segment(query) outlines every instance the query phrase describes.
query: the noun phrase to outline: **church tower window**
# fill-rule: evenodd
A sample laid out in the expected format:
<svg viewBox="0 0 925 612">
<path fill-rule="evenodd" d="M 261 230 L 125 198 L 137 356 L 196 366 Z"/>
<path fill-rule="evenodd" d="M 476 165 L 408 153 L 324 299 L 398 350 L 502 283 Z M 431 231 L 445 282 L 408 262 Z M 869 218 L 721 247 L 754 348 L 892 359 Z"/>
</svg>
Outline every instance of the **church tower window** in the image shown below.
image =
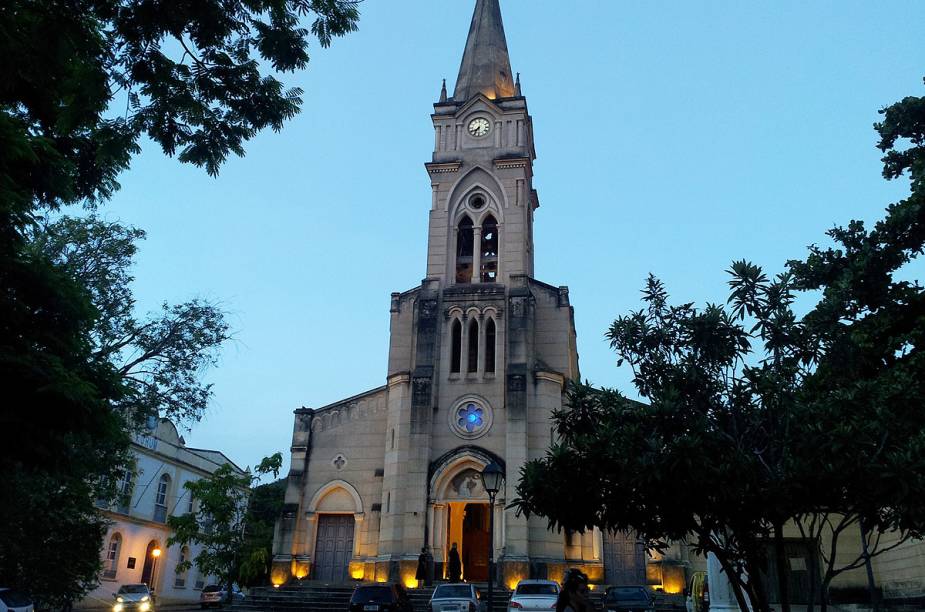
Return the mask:
<svg viewBox="0 0 925 612">
<path fill-rule="evenodd" d="M 472 373 L 477 372 L 478 368 L 479 336 L 479 328 L 477 320 L 472 319 L 469 325 L 468 332 L 468 363 L 467 372 Z"/>
<path fill-rule="evenodd" d="M 495 346 L 496 342 L 496 325 L 493 318 L 489 318 L 486 325 L 485 338 L 485 373 L 495 373 L 496 350 Z"/>
<path fill-rule="evenodd" d="M 471 283 L 473 275 L 473 268 L 474 238 L 473 225 L 470 218 L 466 215 L 460 222 L 457 228 L 457 248 L 456 271 L 456 283 Z"/>
<path fill-rule="evenodd" d="M 480 274 L 481 282 L 487 283 L 496 282 L 498 269 L 498 252 L 499 244 L 498 227 L 497 222 L 492 215 L 488 215 L 482 223 L 480 255 Z"/>
<path fill-rule="evenodd" d="M 462 323 L 457 319 L 453 321 L 451 328 L 451 351 L 450 360 L 451 364 L 450 371 L 452 373 L 459 373 L 461 369 L 462 332 Z"/>
</svg>

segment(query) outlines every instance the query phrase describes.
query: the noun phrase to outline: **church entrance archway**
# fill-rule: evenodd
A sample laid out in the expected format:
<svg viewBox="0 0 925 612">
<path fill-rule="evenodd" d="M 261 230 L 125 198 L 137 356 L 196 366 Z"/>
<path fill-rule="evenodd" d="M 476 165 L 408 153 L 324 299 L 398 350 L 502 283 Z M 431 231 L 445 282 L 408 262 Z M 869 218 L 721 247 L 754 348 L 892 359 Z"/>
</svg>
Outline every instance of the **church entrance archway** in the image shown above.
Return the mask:
<svg viewBox="0 0 925 612">
<path fill-rule="evenodd" d="M 632 534 L 606 531 L 602 534 L 602 549 L 606 580 L 608 585 L 646 585 L 646 570 L 645 549 L 641 541 Z"/>
<path fill-rule="evenodd" d="M 329 582 L 346 582 L 348 577 L 349 562 L 353 551 L 354 528 L 355 522 L 354 516 L 342 514 L 321 514 L 318 519 L 317 534 L 314 558 L 315 562 L 314 579 Z"/>
<path fill-rule="evenodd" d="M 501 464 L 502 460 L 482 449 L 475 447 L 464 447 L 446 454 L 433 464 L 430 485 L 429 530 L 435 563 L 435 576 L 449 578 L 449 552 L 456 543 L 462 566 L 462 579 L 472 582 L 485 582 L 488 578 L 488 554 L 493 545 L 496 560 L 503 545 L 505 533 L 503 492 L 498 498 L 494 510 L 494 542 L 490 541 L 488 530 L 489 524 L 489 511 L 488 496 L 481 482 L 480 473 L 492 460 Z"/>
</svg>

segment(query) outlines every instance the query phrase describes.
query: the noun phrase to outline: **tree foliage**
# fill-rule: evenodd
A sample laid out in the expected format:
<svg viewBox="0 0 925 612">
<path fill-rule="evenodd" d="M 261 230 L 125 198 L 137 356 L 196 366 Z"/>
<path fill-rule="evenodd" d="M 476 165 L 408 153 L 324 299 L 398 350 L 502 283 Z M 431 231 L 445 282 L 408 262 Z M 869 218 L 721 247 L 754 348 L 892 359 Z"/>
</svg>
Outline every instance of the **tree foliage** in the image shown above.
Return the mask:
<svg viewBox="0 0 925 612">
<path fill-rule="evenodd" d="M 264 475 L 272 473 L 276 478 L 282 464 L 282 454 L 276 453 L 260 462 L 253 473 L 242 473 L 228 464 L 221 466 L 207 478 L 187 482 L 184 486 L 196 501 L 195 511 L 181 516 L 168 516 L 168 526 L 175 532 L 168 540 L 168 546 L 175 545 L 201 544 L 203 550 L 193 559 L 177 565 L 177 573 L 186 571 L 194 561 L 202 575 L 218 576 L 224 586 L 236 583 L 242 563 L 251 560 L 256 550 L 248 547 L 250 542 L 246 532 L 251 488 Z M 232 592 L 228 589 L 229 599 Z"/>
<path fill-rule="evenodd" d="M 13 1 L 0 3 L 0 233 L 0 378 L 9 408 L 0 413 L 0 426 L 11 435 L 0 451 L 0 484 L 6 497 L 18 501 L 0 508 L 0 573 L 10 585 L 31 591 L 50 603 L 78 597 L 94 584 L 101 543 L 93 499 L 112 495 L 117 471 L 125 464 L 128 436 L 119 406 L 189 416 L 200 412 L 209 390 L 188 376 L 211 359 L 208 349 L 197 353 L 192 347 L 213 345 L 226 332 L 213 307 L 200 301 L 167 308 L 158 315 L 136 322 L 124 279 L 96 276 L 99 271 L 65 268 L 66 257 L 89 253 L 88 246 L 33 244 L 40 215 L 71 203 L 92 206 L 111 198 L 144 137 L 155 141 L 166 154 L 216 173 L 229 154 L 244 155 L 244 144 L 262 128 L 278 129 L 300 109 L 301 91 L 284 86 L 273 72 L 291 72 L 307 65 L 310 40 L 324 46 L 356 28 L 359 2 L 347 0 L 211 0 L 173 4 L 148 0 Z M 50 563 L 37 550 L 47 536 L 69 552 L 68 563 Z M 116 272 L 131 253 L 116 248 L 108 265 Z M 123 244 L 139 237 L 111 234 L 109 244 Z M 113 293 L 99 293 L 102 281 L 107 280 Z M 66 506 L 49 506 L 44 500 L 65 500 Z"/>
<path fill-rule="evenodd" d="M 272 544 L 276 520 L 280 515 L 283 507 L 287 482 L 285 478 L 274 482 L 257 486 L 253 490 L 248 502 L 248 514 L 245 527 L 245 542 L 238 577 L 239 584 L 246 586 L 259 586 L 267 584 L 269 579 L 272 559 Z"/>
<path fill-rule="evenodd" d="M 174 306 L 164 303 L 158 312 L 150 313 L 143 318 L 137 317 L 131 285 L 134 279 L 131 272 L 138 241 L 146 237 L 143 231 L 92 215 L 85 217 L 63 217 L 32 232 L 31 244 L 67 273 L 73 280 L 86 289 L 96 314 L 96 322 L 91 331 L 92 357 L 97 362 L 110 364 L 125 386 L 124 396 L 113 404 L 129 422 L 142 423 L 150 416 L 166 417 L 176 422 L 196 421 L 203 415 L 211 395 L 211 385 L 204 384 L 201 379 L 205 370 L 216 365 L 221 347 L 231 337 L 224 313 L 218 306 L 197 298 Z"/>
<path fill-rule="evenodd" d="M 645 309 L 617 318 L 607 335 L 620 360 L 633 368 L 635 388 L 647 403 L 631 402 L 615 391 L 575 384 L 569 389 L 567 409 L 553 414 L 559 439 L 544 458 L 525 465 L 514 504 L 522 512 L 546 516 L 552 526 L 576 530 L 592 528 L 635 530 L 653 549 L 686 538 L 701 552 L 714 553 L 731 580 L 739 605 L 767 611 L 769 594 L 761 577 L 775 561 L 782 588 L 787 580 L 780 545 L 776 559 L 768 559 L 766 541 L 780 542 L 783 524 L 795 523 L 812 541 L 824 540 L 822 585 L 925 530 L 925 515 L 920 502 L 925 492 L 925 366 L 922 353 L 925 330 L 925 294 L 919 282 L 902 279 L 925 244 L 925 98 L 908 98 L 883 110 L 884 120 L 877 124 L 886 179 L 910 175 L 911 196 L 889 207 L 884 218 L 868 231 L 860 220 L 828 232 L 834 246 L 812 246 L 806 259 L 788 262 L 788 272 L 769 280 L 758 267 L 743 261 L 732 264 L 728 301 L 698 309 L 691 304 L 670 305 L 664 285 L 651 276 L 644 291 Z M 814 292 L 818 299 L 806 315 L 797 317 L 792 306 L 797 292 Z M 844 533 L 863 528 L 868 548 L 845 552 Z"/>
</svg>

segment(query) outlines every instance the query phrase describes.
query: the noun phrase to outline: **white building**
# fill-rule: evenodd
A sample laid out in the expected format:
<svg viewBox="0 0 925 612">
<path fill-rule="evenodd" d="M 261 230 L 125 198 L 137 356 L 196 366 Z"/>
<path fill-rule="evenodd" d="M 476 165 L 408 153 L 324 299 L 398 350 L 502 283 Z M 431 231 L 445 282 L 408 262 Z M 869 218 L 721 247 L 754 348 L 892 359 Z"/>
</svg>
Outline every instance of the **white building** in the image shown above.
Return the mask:
<svg viewBox="0 0 925 612">
<path fill-rule="evenodd" d="M 135 461 L 134 468 L 127 471 L 118 484 L 121 499 L 104 511 L 112 523 L 105 537 L 102 550 L 103 568 L 99 586 L 81 602 L 81 607 L 107 606 L 113 602 L 113 594 L 122 584 L 145 583 L 152 587 L 160 603 L 198 600 L 200 590 L 215 579 L 201 575 L 195 565 L 185 573 L 176 574 L 177 565 L 185 560 L 194 560 L 200 551 L 200 545 L 166 546 L 171 530 L 166 526 L 167 516 L 185 514 L 193 510 L 195 502 L 184 484 L 207 477 L 224 464 L 229 464 L 240 473 L 245 473 L 220 451 L 188 448 L 172 423 L 162 418 L 148 434 L 134 436 L 131 448 Z"/>
</svg>

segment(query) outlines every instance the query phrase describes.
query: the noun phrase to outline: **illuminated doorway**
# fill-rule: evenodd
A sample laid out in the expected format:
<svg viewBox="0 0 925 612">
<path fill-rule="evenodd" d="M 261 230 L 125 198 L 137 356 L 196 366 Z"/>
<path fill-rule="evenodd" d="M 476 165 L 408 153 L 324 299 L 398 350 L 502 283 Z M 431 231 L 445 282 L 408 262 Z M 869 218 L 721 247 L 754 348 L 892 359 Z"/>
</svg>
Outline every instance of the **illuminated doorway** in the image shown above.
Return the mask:
<svg viewBox="0 0 925 612">
<path fill-rule="evenodd" d="M 450 502 L 448 506 L 447 529 L 447 551 L 456 543 L 462 565 L 462 579 L 468 582 L 486 582 L 488 578 L 488 552 L 490 544 L 488 526 L 489 519 L 487 503 L 473 502 Z M 448 557 L 445 566 L 445 578 L 449 579 Z"/>
</svg>

